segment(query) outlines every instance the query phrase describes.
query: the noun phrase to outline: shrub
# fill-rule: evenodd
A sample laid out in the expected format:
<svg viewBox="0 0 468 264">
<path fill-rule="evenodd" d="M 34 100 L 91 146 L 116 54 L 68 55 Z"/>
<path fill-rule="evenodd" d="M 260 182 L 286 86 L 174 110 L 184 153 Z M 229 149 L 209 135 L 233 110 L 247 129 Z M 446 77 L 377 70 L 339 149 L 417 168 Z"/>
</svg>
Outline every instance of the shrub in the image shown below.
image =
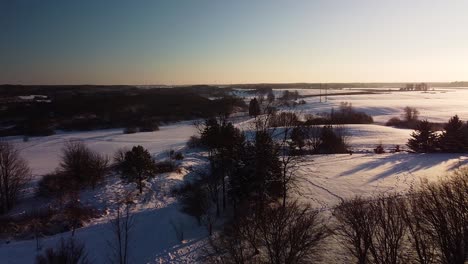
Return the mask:
<svg viewBox="0 0 468 264">
<path fill-rule="evenodd" d="M 175 153 L 173 158 L 176 160 L 182 160 L 184 159 L 184 155 L 180 152 L 177 152 Z"/>
<path fill-rule="evenodd" d="M 199 148 L 203 147 L 202 141 L 201 141 L 200 137 L 196 136 L 191 136 L 187 143 L 187 147 L 192 149 L 195 148 Z"/>
<path fill-rule="evenodd" d="M 62 155 L 61 162 L 59 167 L 60 175 L 67 177 L 71 184 L 70 187 L 78 189 L 88 186 L 90 186 L 94 189 L 98 183 L 102 180 L 107 173 L 108 169 L 108 164 L 109 162 L 107 158 L 89 149 L 83 142 L 77 141 L 75 142 L 71 141 L 66 143 L 62 151 Z"/>
<path fill-rule="evenodd" d="M 128 127 L 124 128 L 123 133 L 126 134 L 133 134 L 138 132 L 138 128 L 136 127 L 135 127 L 131 126 L 133 127 Z"/>
<path fill-rule="evenodd" d="M 378 154 L 382 154 L 386 152 L 385 151 L 382 145 L 383 144 L 380 144 L 375 147 L 377 148 L 374 148 L 374 153 Z"/>
<path fill-rule="evenodd" d="M 275 114 L 271 115 L 271 119 L 269 121 L 269 127 L 273 127 L 293 126 L 299 123 L 299 119 L 297 115 L 295 113 L 291 112 L 282 112 L 279 114 Z"/>
<path fill-rule="evenodd" d="M 113 167 L 121 171 L 122 169 L 122 165 L 125 160 L 125 154 L 130 150 L 126 148 L 120 148 L 114 153 L 113 158 Z"/>
<path fill-rule="evenodd" d="M 207 191 L 203 187 L 202 183 L 196 183 L 194 184 L 190 183 L 186 183 L 183 187 L 176 191 L 180 199 L 183 212 L 197 219 L 198 224 L 201 224 L 202 216 L 208 213 L 210 206 L 210 202 Z"/>
<path fill-rule="evenodd" d="M 354 110 L 351 103 L 345 102 L 341 102 L 339 109 L 335 112 L 332 108 L 332 111 L 330 115 L 330 119 L 332 124 L 368 124 L 373 123 L 373 117 L 363 112 L 358 112 Z"/>
<path fill-rule="evenodd" d="M 158 131 L 159 129 L 159 123 L 155 121 L 147 120 L 146 120 L 142 122 L 142 123 L 139 127 L 139 132 L 149 132 Z"/>
<path fill-rule="evenodd" d="M 44 175 L 41 180 L 38 181 L 37 195 L 44 197 L 52 197 L 56 198 L 64 196 L 70 188 L 70 182 L 67 178 L 62 172 L 57 171 Z"/>
<path fill-rule="evenodd" d="M 160 161 L 162 162 L 157 162 L 155 165 L 155 169 L 156 173 L 163 173 L 172 172 L 176 171 L 177 167 L 173 161 Z"/>
<path fill-rule="evenodd" d="M 393 117 L 386 122 L 386 126 L 400 127 L 401 123 L 402 125 L 402 120 L 400 118 L 396 117 Z"/>
<path fill-rule="evenodd" d="M 59 245 L 55 248 L 47 248 L 44 254 L 36 256 L 36 264 L 57 264 L 61 263 L 66 264 L 85 264 L 89 263 L 85 247 L 83 243 L 78 242 L 71 238 L 66 241 L 62 238 Z"/>
<path fill-rule="evenodd" d="M 26 122 L 24 129 L 24 134 L 28 136 L 47 136 L 54 135 L 55 133 L 51 120 L 47 119 L 37 118 L 39 119 L 31 119 Z"/>
<path fill-rule="evenodd" d="M 318 153 L 325 154 L 346 153 L 348 152 L 348 148 L 345 141 L 345 136 L 343 133 L 339 133 L 330 125 L 323 127 L 321 131 L 320 142 L 317 149 Z"/>
</svg>

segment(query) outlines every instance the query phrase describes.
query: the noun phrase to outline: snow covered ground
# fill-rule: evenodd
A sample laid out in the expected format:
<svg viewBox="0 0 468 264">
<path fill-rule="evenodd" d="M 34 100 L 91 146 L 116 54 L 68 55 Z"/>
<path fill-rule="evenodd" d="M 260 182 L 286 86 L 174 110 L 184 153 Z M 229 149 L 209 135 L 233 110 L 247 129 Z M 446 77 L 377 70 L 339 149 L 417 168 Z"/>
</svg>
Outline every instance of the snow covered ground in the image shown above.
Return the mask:
<svg viewBox="0 0 468 264">
<path fill-rule="evenodd" d="M 34 175 L 41 175 L 53 171 L 59 163 L 60 155 L 64 143 L 71 140 L 81 140 L 92 149 L 111 157 L 116 150 L 126 147 L 129 148 L 136 145 L 142 145 L 153 154 L 162 154 L 171 149 L 177 150 L 183 148 L 189 137 L 195 134 L 196 130 L 193 125 L 193 121 L 187 121 L 165 126 L 161 126 L 159 131 L 130 134 L 124 134 L 122 129 L 112 129 L 82 132 L 59 132 L 55 135 L 44 137 L 31 137 L 28 142 L 23 142 L 23 137 L 8 137 L 4 139 L 15 144 L 21 151 L 21 155 L 28 161 Z"/>
<path fill-rule="evenodd" d="M 177 201 L 170 193 L 171 189 L 193 175 L 192 171 L 196 168 L 205 166 L 208 162 L 202 153 L 184 148 L 186 141 L 197 131 L 191 122 L 187 121 L 161 127 L 159 131 L 145 133 L 123 134 L 121 129 L 115 129 L 84 132 L 60 132 L 54 136 L 29 138 L 29 142 L 23 142 L 21 137 L 9 137 L 3 139 L 15 143 L 21 150 L 21 155 L 27 159 L 36 178 L 55 169 L 59 163 L 60 151 L 66 141 L 79 139 L 98 152 L 111 156 L 119 148 L 140 145 L 148 149 L 156 159 L 166 159 L 168 149 L 182 150 L 186 158 L 181 162 L 182 172 L 162 175 L 147 183 L 147 191 L 144 195 L 135 197 L 135 227 L 132 250 L 132 263 L 189 263 L 196 262 L 199 250 L 206 242 L 206 228 L 199 226 L 194 219 L 180 212 Z M 384 192 L 404 191 L 415 186 L 423 180 L 437 180 L 461 166 L 468 165 L 467 155 L 451 154 L 428 154 L 390 153 L 379 155 L 370 152 L 376 145 L 382 142 L 387 150 L 396 145 L 404 146 L 412 131 L 376 125 L 348 125 L 349 142 L 355 154 L 305 156 L 297 172 L 299 182 L 294 197 L 315 206 L 328 209 L 342 199 L 358 195 L 371 195 Z M 344 101 L 351 102 L 357 109 L 372 114 L 377 122 L 385 122 L 391 117 L 400 115 L 402 108 L 408 105 L 419 109 L 422 117 L 426 117 L 433 121 L 443 122 L 457 112 L 462 118 L 468 118 L 468 107 L 465 107 L 465 100 L 468 96 L 468 89 L 448 89 L 446 90 L 427 93 L 415 92 L 397 92 L 367 95 L 330 96 L 327 102 L 318 103 L 318 98 L 312 97 L 306 99 L 307 104 L 299 106 L 300 111 L 313 113 L 326 112 Z M 76 231 L 76 237 L 85 242 L 90 258 L 95 263 L 108 263 L 108 242 L 111 236 L 109 220 L 115 216 L 115 198 L 130 190 L 135 190 L 135 186 L 124 184 L 118 177 L 109 179 L 106 186 L 93 191 L 85 191 L 82 195 L 83 202 L 103 209 L 107 213 Z M 0 242 L 0 263 L 32 263 L 37 253 L 35 240 L 11 241 L 7 239 Z M 63 237 L 68 238 L 71 233 L 65 233 L 41 239 L 42 248 L 53 246 Z M 184 235 L 184 243 L 178 241 L 170 222 L 183 225 Z M 248 128 L 249 121 L 241 118 L 237 122 L 239 127 Z M 20 214 L 30 200 L 19 205 L 15 212 Z"/>
<path fill-rule="evenodd" d="M 458 154 L 413 154 L 400 152 L 400 153 L 375 154 L 373 153 L 348 155 L 350 154 L 322 155 L 308 156 L 301 162 L 298 170 L 299 186 L 296 197 L 317 207 L 328 208 L 338 203 L 342 199 L 350 198 L 357 195 L 362 196 L 370 196 L 381 193 L 404 192 L 418 185 L 425 180 L 433 181 L 445 176 L 462 166 L 468 165 L 468 156 Z"/>
<path fill-rule="evenodd" d="M 315 113 L 330 112 L 331 108 L 338 108 L 341 102 L 349 102 L 359 111 L 365 112 L 373 117 L 375 122 L 384 123 L 388 121 L 391 117 L 400 117 L 402 113 L 403 108 L 407 106 L 415 107 L 419 110 L 421 119 L 427 119 L 434 122 L 446 122 L 453 115 L 458 114 L 461 119 L 468 120 L 468 108 L 466 101 L 468 98 L 468 89 L 464 88 L 456 88 L 450 89 L 446 88 L 425 92 L 415 91 L 405 92 L 395 91 L 364 95 L 345 95 L 329 96 L 326 103 L 323 97 L 320 103 L 318 97 L 311 97 L 304 99 L 308 104 L 298 106 L 297 110 L 307 113 Z"/>
</svg>

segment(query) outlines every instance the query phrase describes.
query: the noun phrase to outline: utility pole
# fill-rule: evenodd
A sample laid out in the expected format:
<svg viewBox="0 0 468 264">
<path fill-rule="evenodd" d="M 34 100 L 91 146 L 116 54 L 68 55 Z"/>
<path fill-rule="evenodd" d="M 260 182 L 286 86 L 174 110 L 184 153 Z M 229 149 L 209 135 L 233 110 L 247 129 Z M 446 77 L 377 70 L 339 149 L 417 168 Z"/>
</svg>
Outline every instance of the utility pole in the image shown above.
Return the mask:
<svg viewBox="0 0 468 264">
<path fill-rule="evenodd" d="M 320 102 L 322 102 L 322 84 L 320 83 L 319 89 L 320 93 L 319 98 L 320 98 Z"/>
<path fill-rule="evenodd" d="M 329 101 L 328 100 L 328 86 L 329 85 L 325 84 L 325 102 Z"/>
</svg>

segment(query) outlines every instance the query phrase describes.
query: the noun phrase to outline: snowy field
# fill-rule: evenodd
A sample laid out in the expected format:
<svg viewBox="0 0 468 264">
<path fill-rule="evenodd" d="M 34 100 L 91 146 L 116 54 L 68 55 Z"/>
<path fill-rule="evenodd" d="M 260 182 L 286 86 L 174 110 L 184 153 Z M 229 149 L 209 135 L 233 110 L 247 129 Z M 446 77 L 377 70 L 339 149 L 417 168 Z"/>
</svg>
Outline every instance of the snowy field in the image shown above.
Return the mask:
<svg viewBox="0 0 468 264">
<path fill-rule="evenodd" d="M 187 121 L 167 126 L 162 126 L 159 131 L 138 133 L 134 134 L 123 134 L 123 129 L 112 129 L 83 132 L 59 132 L 55 135 L 44 137 L 31 137 L 28 142 L 23 142 L 23 137 L 9 137 L 5 139 L 15 144 L 21 151 L 22 156 L 27 159 L 34 175 L 41 175 L 53 171 L 59 163 L 60 155 L 64 143 L 71 140 L 80 140 L 86 143 L 90 148 L 108 156 L 112 158 L 113 153 L 120 148 L 130 148 L 136 145 L 142 145 L 152 153 L 162 155 L 171 149 L 178 150 L 184 147 L 189 137 L 195 134 L 196 130 L 193 125 L 193 121 Z"/>
<path fill-rule="evenodd" d="M 416 91 L 402 92 L 398 91 L 364 95 L 345 95 L 329 96 L 326 103 L 323 98 L 321 103 L 318 97 L 310 97 L 305 99 L 306 105 L 297 106 L 298 111 L 306 113 L 313 113 L 330 112 L 331 108 L 338 108 L 341 102 L 349 102 L 359 111 L 365 112 L 373 117 L 375 122 L 381 123 L 385 123 L 392 117 L 400 117 L 402 113 L 403 108 L 407 106 L 415 107 L 419 110 L 421 119 L 427 119 L 434 122 L 446 122 L 453 115 L 458 114 L 461 119 L 468 120 L 468 107 L 467 103 L 468 95 L 468 89 L 464 88 L 455 88 L 451 89 L 446 88 L 425 92 Z"/>
<path fill-rule="evenodd" d="M 45 173 L 53 171 L 59 164 L 60 152 L 66 141 L 79 139 L 98 152 L 111 156 L 119 148 L 140 145 L 148 149 L 156 159 L 165 159 L 169 149 L 181 150 L 186 158 L 181 163 L 182 172 L 163 174 L 147 184 L 148 192 L 141 196 L 136 197 L 134 243 L 131 250 L 133 263 L 196 263 L 198 250 L 206 243 L 207 232 L 205 227 L 199 226 L 194 219 L 180 212 L 177 200 L 169 194 L 171 189 L 193 175 L 194 169 L 205 166 L 207 161 L 202 152 L 185 149 L 186 140 L 197 132 L 191 121 L 186 121 L 160 127 L 160 131 L 131 134 L 123 134 L 121 129 L 115 129 L 84 132 L 63 132 L 47 137 L 34 137 L 23 143 L 22 137 L 9 137 L 3 139 L 15 143 L 21 151 L 21 155 L 28 160 L 36 179 Z M 343 199 L 358 195 L 371 195 L 384 192 L 402 192 L 419 184 L 424 180 L 437 180 L 460 167 L 468 164 L 468 156 L 456 154 L 412 154 L 403 152 L 377 155 L 370 151 L 381 142 L 387 150 L 396 145 L 404 146 L 412 131 L 376 125 L 348 125 L 349 142 L 355 154 L 325 155 L 305 156 L 298 169 L 298 187 L 293 197 L 320 208 L 328 209 Z M 345 101 L 352 103 L 357 109 L 372 115 L 377 122 L 386 122 L 390 117 L 401 115 L 401 109 L 408 105 L 419 109 L 421 116 L 432 121 L 445 122 L 451 115 L 458 114 L 463 118 L 468 118 L 468 108 L 465 103 L 468 98 L 468 89 L 447 89 L 428 93 L 414 92 L 397 92 L 366 95 L 330 96 L 327 102 L 318 103 L 318 98 L 312 97 L 306 99 L 307 104 L 299 107 L 299 111 L 312 113 L 325 112 Z M 97 219 L 76 231 L 76 237 L 85 242 L 90 258 L 95 263 L 108 263 L 108 242 L 111 236 L 109 221 L 115 214 L 115 198 L 136 187 L 122 183 L 119 178 L 110 178 L 106 186 L 93 191 L 85 191 L 81 198 L 83 203 L 96 206 L 107 212 Z M 37 253 L 35 240 L 12 241 L 4 238 L 0 245 L 0 263 L 33 263 Z M 61 237 L 70 237 L 70 232 L 41 239 L 42 248 L 54 246 Z M 171 222 L 182 225 L 185 235 L 183 243 L 179 242 L 171 226 Z M 27 203 L 32 201 L 28 200 L 19 205 L 14 214 L 21 214 Z M 238 127 L 245 128 L 248 121 L 237 122 Z"/>
<path fill-rule="evenodd" d="M 403 192 L 415 187 L 425 180 L 432 181 L 437 180 L 443 177 L 464 165 L 468 165 L 468 157 L 458 154 L 413 154 L 407 153 L 379 154 L 369 153 L 367 154 L 355 154 L 351 155 L 345 154 L 308 156 L 300 165 L 298 171 L 299 182 L 296 197 L 303 201 L 306 201 L 319 208 L 329 208 L 338 203 L 342 199 L 351 198 L 356 195 L 363 196 L 371 196 L 381 193 Z"/>
</svg>

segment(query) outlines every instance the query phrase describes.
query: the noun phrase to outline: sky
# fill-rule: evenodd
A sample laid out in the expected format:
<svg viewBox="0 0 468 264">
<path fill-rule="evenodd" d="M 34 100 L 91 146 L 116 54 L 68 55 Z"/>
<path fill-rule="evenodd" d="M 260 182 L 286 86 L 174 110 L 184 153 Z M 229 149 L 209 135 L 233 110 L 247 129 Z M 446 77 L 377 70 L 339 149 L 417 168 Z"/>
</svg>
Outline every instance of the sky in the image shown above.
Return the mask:
<svg viewBox="0 0 468 264">
<path fill-rule="evenodd" d="M 307 82 L 405 82 L 468 81 L 468 1 L 460 0 L 391 0 L 282 0 L 134 0 L 0 0 L 0 83 L 19 84 L 166 84 L 170 85 L 195 84 L 274 83 Z"/>
</svg>

